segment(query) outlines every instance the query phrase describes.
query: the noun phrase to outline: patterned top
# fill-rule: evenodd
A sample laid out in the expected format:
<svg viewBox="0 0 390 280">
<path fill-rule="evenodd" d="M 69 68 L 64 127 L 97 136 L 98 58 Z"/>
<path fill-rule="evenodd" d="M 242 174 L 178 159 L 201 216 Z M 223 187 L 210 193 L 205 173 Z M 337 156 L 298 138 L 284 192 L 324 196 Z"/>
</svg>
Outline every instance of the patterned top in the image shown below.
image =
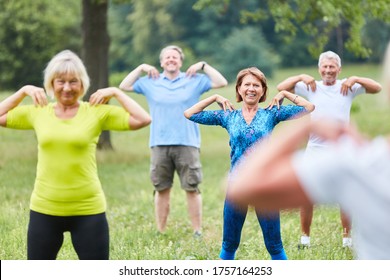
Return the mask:
<svg viewBox="0 0 390 280">
<path fill-rule="evenodd" d="M 226 111 L 218 110 L 202 111 L 191 116 L 190 120 L 200 124 L 211 125 L 219 125 L 226 129 L 230 137 L 229 144 L 231 148 L 231 171 L 244 154 L 258 141 L 270 135 L 274 127 L 280 122 L 293 118 L 302 113 L 306 112 L 304 107 L 293 105 L 289 105 L 280 107 L 279 111 L 276 106 L 270 109 L 265 109 L 259 108 L 250 124 L 247 124 L 244 118 L 241 110 Z"/>
</svg>

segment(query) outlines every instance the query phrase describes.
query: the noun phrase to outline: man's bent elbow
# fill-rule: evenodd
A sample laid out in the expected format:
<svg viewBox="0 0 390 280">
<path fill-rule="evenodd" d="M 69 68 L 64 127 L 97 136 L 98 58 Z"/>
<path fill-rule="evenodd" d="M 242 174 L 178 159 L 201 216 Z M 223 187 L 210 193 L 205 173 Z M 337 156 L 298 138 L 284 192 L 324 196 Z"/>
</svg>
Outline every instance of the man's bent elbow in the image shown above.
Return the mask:
<svg viewBox="0 0 390 280">
<path fill-rule="evenodd" d="M 119 86 L 119 90 L 120 89 L 124 91 L 133 91 L 133 88 L 130 84 L 130 86 L 125 84 L 123 81 Z"/>
<path fill-rule="evenodd" d="M 192 112 L 191 114 L 189 110 L 185 110 L 187 111 L 184 111 L 184 116 L 188 119 L 192 116 Z"/>
<path fill-rule="evenodd" d="M 216 83 L 213 83 L 212 86 L 213 89 L 225 87 L 228 85 L 228 81 L 225 79 L 222 81 L 220 81 Z"/>
<path fill-rule="evenodd" d="M 146 118 L 145 119 L 143 123 L 143 127 L 147 126 L 151 124 L 152 120 L 150 116 L 149 116 Z"/>
<path fill-rule="evenodd" d="M 141 120 L 135 121 L 130 122 L 129 127 L 130 130 L 137 130 L 147 126 L 151 123 L 152 120 L 151 117 L 146 117 Z"/>
<path fill-rule="evenodd" d="M 375 88 L 374 88 L 368 93 L 374 94 L 378 93 L 382 91 L 382 86 L 378 84 Z"/>
</svg>

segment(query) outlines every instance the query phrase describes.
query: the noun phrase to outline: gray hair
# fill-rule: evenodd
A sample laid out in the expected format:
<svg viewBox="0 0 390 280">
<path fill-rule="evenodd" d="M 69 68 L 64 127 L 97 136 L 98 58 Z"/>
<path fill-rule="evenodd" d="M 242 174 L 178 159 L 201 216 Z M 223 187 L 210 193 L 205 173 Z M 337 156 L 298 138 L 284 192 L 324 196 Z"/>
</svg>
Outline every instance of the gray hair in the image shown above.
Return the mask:
<svg viewBox="0 0 390 280">
<path fill-rule="evenodd" d="M 338 66 L 341 67 L 341 60 L 339 56 L 335 52 L 331 51 L 327 51 L 320 54 L 318 62 L 318 66 L 320 66 L 322 61 L 322 60 L 327 59 L 331 60 L 335 60 Z"/>
<path fill-rule="evenodd" d="M 76 54 L 69 50 L 64 50 L 55 55 L 50 61 L 44 71 L 44 86 L 47 94 L 52 98 L 54 97 L 53 81 L 62 75 L 67 74 L 72 74 L 81 80 L 82 85 L 83 89 L 82 96 L 86 93 L 90 85 L 90 80 L 85 67 L 82 61 Z"/>
<path fill-rule="evenodd" d="M 168 50 L 176 50 L 180 55 L 181 61 L 184 61 L 184 54 L 181 48 L 175 45 L 172 45 L 168 46 L 162 49 L 160 53 L 160 56 L 159 57 L 161 62 L 163 55 L 163 53 Z"/>
</svg>

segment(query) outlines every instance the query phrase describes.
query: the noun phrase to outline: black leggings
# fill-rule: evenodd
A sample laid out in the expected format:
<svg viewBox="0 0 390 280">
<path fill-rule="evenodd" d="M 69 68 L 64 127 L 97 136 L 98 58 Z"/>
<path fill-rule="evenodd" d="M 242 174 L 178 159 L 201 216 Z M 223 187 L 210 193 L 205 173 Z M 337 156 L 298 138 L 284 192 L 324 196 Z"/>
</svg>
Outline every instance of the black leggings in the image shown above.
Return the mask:
<svg viewBox="0 0 390 280">
<path fill-rule="evenodd" d="M 108 260 L 109 256 L 109 233 L 108 224 L 105 213 L 93 215 L 61 217 L 62 216 L 52 216 L 30 211 L 30 219 L 28 227 L 27 246 L 28 255 L 27 256 L 29 260 L 52 260 L 56 259 L 58 253 L 63 243 L 64 237 L 64 232 L 69 231 L 71 235 L 72 244 L 80 260 Z"/>
</svg>

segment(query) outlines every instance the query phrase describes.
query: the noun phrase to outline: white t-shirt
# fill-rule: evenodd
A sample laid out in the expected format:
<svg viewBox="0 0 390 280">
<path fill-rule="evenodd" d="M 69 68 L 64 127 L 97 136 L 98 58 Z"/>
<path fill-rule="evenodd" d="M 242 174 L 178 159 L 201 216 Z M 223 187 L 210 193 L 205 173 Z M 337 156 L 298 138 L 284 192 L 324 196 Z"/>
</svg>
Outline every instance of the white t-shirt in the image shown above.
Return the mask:
<svg viewBox="0 0 390 280">
<path fill-rule="evenodd" d="M 351 91 L 346 95 L 341 94 L 341 85 L 346 79 L 341 80 L 337 80 L 335 84 L 331 86 L 324 85 L 322 81 L 316 81 L 316 90 L 314 93 L 304 82 L 299 82 L 295 85 L 294 92 L 315 105 L 315 109 L 311 114 L 312 121 L 324 118 L 338 121 L 346 123 L 349 123 L 350 117 L 350 111 L 353 99 L 360 94 L 365 93 L 365 88 L 361 85 L 357 83 L 354 84 Z M 311 134 L 308 144 L 308 147 L 315 146 L 325 146 L 328 144 L 321 139 Z"/>
<path fill-rule="evenodd" d="M 350 139 L 344 138 L 335 145 L 330 146 L 319 156 L 314 160 L 306 158 L 303 151 L 296 153 L 293 160 L 293 166 L 304 190 L 313 203 L 338 204 L 352 218 L 353 228 L 354 247 L 358 259 L 390 259 L 390 143 L 383 138 L 377 138 L 364 145 L 357 145 Z"/>
</svg>

